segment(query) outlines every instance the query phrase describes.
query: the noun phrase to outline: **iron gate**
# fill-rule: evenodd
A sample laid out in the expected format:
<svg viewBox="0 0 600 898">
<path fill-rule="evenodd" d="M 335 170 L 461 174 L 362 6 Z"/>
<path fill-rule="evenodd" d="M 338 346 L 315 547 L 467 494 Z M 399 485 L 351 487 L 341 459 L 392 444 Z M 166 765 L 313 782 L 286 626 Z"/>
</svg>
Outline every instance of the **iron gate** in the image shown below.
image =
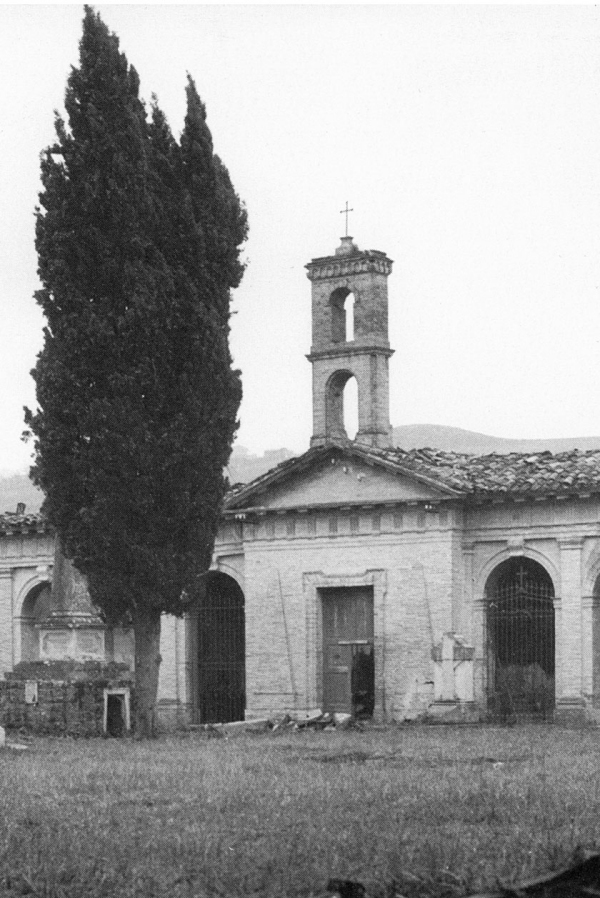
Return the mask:
<svg viewBox="0 0 600 898">
<path fill-rule="evenodd" d="M 488 712 L 492 718 L 503 720 L 525 717 L 533 719 L 549 719 L 553 714 L 555 698 L 555 651 L 554 590 L 549 574 L 536 562 L 523 557 L 506 561 L 499 569 L 491 589 L 487 594 L 487 696 Z"/>
<path fill-rule="evenodd" d="M 245 690 L 245 620 L 243 592 L 231 577 L 216 572 L 209 579 L 206 594 L 199 606 L 198 617 L 198 668 L 199 690 L 198 701 L 199 723 L 229 722 L 244 719 L 246 701 Z"/>
</svg>

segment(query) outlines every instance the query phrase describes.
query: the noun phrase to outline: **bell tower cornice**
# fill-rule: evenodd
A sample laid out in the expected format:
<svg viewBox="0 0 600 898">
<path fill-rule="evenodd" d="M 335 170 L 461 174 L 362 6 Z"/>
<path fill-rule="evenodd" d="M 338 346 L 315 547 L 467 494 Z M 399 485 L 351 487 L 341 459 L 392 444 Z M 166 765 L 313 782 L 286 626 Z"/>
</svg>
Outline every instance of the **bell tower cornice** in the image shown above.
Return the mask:
<svg viewBox="0 0 600 898">
<path fill-rule="evenodd" d="M 394 350 L 386 346 L 382 346 L 381 343 L 372 345 L 366 344 L 355 344 L 352 346 L 348 345 L 342 354 L 349 357 L 363 355 L 366 353 L 376 353 L 381 354 L 389 358 L 394 354 Z M 332 359 L 339 358 L 341 353 L 339 346 L 332 347 L 313 351 L 305 357 L 311 362 L 320 359 Z"/>
<path fill-rule="evenodd" d="M 342 277 L 370 273 L 377 273 L 387 277 L 391 274 L 393 262 L 383 252 L 375 250 L 360 251 L 353 242 L 349 247 L 350 252 L 339 253 L 337 250 L 335 255 L 315 258 L 305 266 L 307 270 L 307 277 L 312 281 L 335 279 Z M 342 238 L 342 248 L 346 240 L 352 240 L 352 238 Z"/>
</svg>

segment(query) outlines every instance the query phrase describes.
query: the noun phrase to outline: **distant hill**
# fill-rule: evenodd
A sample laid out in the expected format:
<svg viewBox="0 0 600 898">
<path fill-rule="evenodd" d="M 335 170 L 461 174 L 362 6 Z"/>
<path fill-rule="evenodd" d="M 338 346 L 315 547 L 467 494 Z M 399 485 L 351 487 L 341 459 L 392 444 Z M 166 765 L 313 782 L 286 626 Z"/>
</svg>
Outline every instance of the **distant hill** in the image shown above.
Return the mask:
<svg viewBox="0 0 600 898">
<path fill-rule="evenodd" d="M 231 484 L 240 483 L 247 483 L 289 458 L 299 454 L 288 449 L 266 450 L 262 456 L 252 454 L 244 447 L 235 447 L 232 453 L 228 467 L 226 472 Z"/>
<path fill-rule="evenodd" d="M 43 493 L 32 483 L 27 474 L 12 474 L 0 478 L 0 514 L 10 511 L 15 512 L 18 503 L 26 503 L 26 512 L 31 513 L 38 512 L 43 500 Z"/>
<path fill-rule="evenodd" d="M 283 461 L 298 454 L 288 449 L 268 450 L 262 455 L 254 455 L 243 447 L 235 447 L 232 454 L 226 473 L 231 483 L 246 483 L 261 475 Z M 39 511 L 43 500 L 43 494 L 33 485 L 27 474 L 12 474 L 0 477 L 0 514 L 9 511 L 15 511 L 19 502 L 25 503 L 27 512 L 34 513 Z"/>
<path fill-rule="evenodd" d="M 496 437 L 449 426 L 425 424 L 399 426 L 393 429 L 395 445 L 405 449 L 422 448 L 426 447 L 471 454 L 508 453 L 513 452 L 534 453 L 548 450 L 555 453 L 577 449 L 600 449 L 600 437 L 529 439 L 512 439 Z M 246 483 L 263 474 L 283 461 L 299 453 L 284 448 L 265 451 L 263 455 L 254 455 L 243 447 L 235 446 L 226 472 L 231 483 Z M 11 474 L 0 478 L 0 514 L 6 511 L 15 511 L 19 502 L 25 503 L 27 512 L 39 512 L 43 497 L 41 493 L 31 482 L 26 474 Z"/>
<path fill-rule="evenodd" d="M 577 449 L 600 449 L 600 436 L 589 437 L 531 439 L 514 439 L 491 436 L 454 427 L 428 424 L 415 424 L 396 427 L 393 430 L 395 445 L 405 449 L 422 448 L 427 447 L 472 454 L 480 454 L 521 452 L 525 453 L 547 451 L 555 453 Z"/>
</svg>

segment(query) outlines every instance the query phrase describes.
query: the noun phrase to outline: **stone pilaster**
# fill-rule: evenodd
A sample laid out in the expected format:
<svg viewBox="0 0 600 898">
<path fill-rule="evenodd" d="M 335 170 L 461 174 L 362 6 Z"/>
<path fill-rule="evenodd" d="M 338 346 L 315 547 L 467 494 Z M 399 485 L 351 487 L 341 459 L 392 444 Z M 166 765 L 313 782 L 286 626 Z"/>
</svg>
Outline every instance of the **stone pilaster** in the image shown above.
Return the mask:
<svg viewBox="0 0 600 898">
<path fill-rule="evenodd" d="M 582 692 L 586 702 L 593 703 L 594 697 L 594 628 L 595 607 L 598 603 L 594 596 L 584 596 L 581 601 L 582 605 Z"/>
<path fill-rule="evenodd" d="M 459 632 L 464 634 L 472 644 L 474 639 L 473 628 L 474 575 L 474 561 L 475 547 L 473 543 L 464 543 L 462 547 L 463 563 L 463 592 L 462 601 L 455 600 L 453 604 L 452 627 L 453 632 Z"/>
<path fill-rule="evenodd" d="M 12 670 L 15 662 L 14 653 L 13 630 L 13 582 L 11 569 L 0 570 L 0 677 L 6 672 Z"/>
<path fill-rule="evenodd" d="M 556 629 L 556 641 L 559 648 L 556 675 L 556 713 L 559 720 L 569 721 L 584 718 L 583 684 L 583 627 L 582 604 L 582 550 L 583 540 L 579 538 L 568 538 L 560 541 L 561 602 L 560 615 L 560 627 Z"/>
</svg>

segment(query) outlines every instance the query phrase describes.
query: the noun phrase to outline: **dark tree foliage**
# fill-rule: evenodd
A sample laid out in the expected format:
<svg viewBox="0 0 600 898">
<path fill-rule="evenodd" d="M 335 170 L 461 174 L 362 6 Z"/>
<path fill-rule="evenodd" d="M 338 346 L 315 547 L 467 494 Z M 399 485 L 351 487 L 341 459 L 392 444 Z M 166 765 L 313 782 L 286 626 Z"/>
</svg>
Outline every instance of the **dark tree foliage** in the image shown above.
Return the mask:
<svg viewBox="0 0 600 898">
<path fill-rule="evenodd" d="M 232 369 L 229 342 L 230 290 L 239 284 L 244 270 L 238 253 L 247 231 L 246 214 L 213 147 L 204 109 L 192 80 L 188 79 L 185 127 L 178 144 L 154 98 L 149 120 L 138 94 L 139 80 L 110 32 L 93 9 L 86 6 L 79 64 L 69 76 L 65 101 L 67 123 L 56 115 L 56 143 L 43 153 L 41 207 L 37 211 L 36 240 L 42 289 L 35 295 L 47 319 L 44 345 L 33 374 L 37 389 L 38 410 L 25 416 L 35 438 L 36 458 L 31 477 L 45 492 L 44 512 L 56 529 L 65 553 L 87 577 L 92 598 L 110 622 L 131 621 L 135 631 L 137 728 L 142 735 L 152 734 L 159 660 L 160 612 L 182 614 L 209 565 L 226 483 L 222 473 L 229 457 L 241 395 L 240 375 Z"/>
</svg>

